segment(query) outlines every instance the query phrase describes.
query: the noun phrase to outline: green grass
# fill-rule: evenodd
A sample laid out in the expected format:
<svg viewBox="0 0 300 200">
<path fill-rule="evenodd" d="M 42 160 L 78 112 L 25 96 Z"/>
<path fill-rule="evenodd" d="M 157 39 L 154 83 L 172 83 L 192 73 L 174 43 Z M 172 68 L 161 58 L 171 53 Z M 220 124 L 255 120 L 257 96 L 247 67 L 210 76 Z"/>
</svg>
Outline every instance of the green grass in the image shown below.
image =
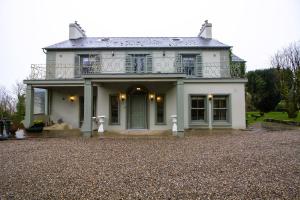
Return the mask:
<svg viewBox="0 0 300 200">
<path fill-rule="evenodd" d="M 255 120 L 255 117 L 251 116 L 252 115 L 259 115 L 259 112 L 247 112 L 247 116 L 248 124 L 252 124 L 257 122 L 261 122 L 265 119 L 270 118 L 280 120 L 289 120 L 293 121 L 300 122 L 300 115 L 298 114 L 297 118 L 288 118 L 288 116 L 286 112 L 273 112 L 265 113 L 264 116 L 260 117 Z"/>
</svg>

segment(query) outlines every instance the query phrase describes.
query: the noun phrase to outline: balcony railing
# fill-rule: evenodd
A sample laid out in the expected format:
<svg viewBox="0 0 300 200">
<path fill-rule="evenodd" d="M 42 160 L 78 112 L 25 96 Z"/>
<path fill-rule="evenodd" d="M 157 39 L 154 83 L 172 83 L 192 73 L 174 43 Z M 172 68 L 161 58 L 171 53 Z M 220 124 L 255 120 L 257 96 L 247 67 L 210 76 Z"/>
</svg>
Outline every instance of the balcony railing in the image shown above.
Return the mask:
<svg viewBox="0 0 300 200">
<path fill-rule="evenodd" d="M 146 68 L 137 70 L 133 66 L 130 71 L 126 70 L 125 65 L 105 65 L 101 64 L 88 66 L 76 66 L 69 64 L 32 64 L 31 69 L 30 80 L 40 80 L 63 79 L 73 79 L 80 78 L 84 75 L 117 74 L 137 74 L 141 74 L 176 73 L 185 74 L 191 78 L 243 78 L 244 74 L 239 66 L 234 64 L 230 65 L 230 67 L 228 63 L 223 63 L 219 62 L 215 63 L 201 63 L 201 68 L 192 68 L 186 69 L 181 66 L 171 65 L 167 62 L 163 63 L 153 63 L 153 66 L 151 67 L 152 71 L 146 70 L 150 68 Z"/>
</svg>

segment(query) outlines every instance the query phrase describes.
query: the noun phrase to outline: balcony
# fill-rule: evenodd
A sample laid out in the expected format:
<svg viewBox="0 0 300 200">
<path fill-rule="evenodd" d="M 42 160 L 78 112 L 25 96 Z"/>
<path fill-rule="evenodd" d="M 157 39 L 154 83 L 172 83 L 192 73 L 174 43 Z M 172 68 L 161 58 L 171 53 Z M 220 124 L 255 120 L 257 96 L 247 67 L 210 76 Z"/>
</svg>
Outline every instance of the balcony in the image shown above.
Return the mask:
<svg viewBox="0 0 300 200">
<path fill-rule="evenodd" d="M 119 74 L 125 75 L 136 74 L 186 74 L 187 78 L 244 78 L 243 68 L 237 64 L 233 64 L 229 65 L 228 62 L 224 63 L 219 62 L 217 63 L 201 63 L 199 68 L 193 67 L 185 68 L 181 65 L 175 64 L 170 65 L 170 62 L 165 62 L 155 63 L 150 67 L 145 65 L 144 67 L 138 69 L 134 66 L 129 68 L 124 66 L 126 65 L 121 62 L 117 62 L 119 63 L 94 64 L 89 66 L 77 66 L 70 64 L 31 64 L 31 73 L 29 77 L 30 80 L 52 80 L 75 79 L 82 78 L 82 76 L 89 75 L 96 75 L 115 74 L 116 76 Z"/>
</svg>

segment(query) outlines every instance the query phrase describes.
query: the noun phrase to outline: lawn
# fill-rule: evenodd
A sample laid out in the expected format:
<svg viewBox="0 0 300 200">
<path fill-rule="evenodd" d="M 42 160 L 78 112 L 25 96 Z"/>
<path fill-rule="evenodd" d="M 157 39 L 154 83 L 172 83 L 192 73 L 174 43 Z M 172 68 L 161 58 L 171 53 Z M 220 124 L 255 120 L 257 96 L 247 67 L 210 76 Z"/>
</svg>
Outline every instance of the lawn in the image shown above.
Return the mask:
<svg viewBox="0 0 300 200">
<path fill-rule="evenodd" d="M 264 116 L 258 117 L 256 120 L 254 116 L 256 115 L 256 116 L 260 115 L 259 112 L 247 112 L 247 116 L 248 124 L 252 124 L 256 122 L 261 122 L 265 119 L 270 119 L 285 120 L 290 120 L 298 122 L 300 122 L 300 115 L 298 114 L 297 118 L 292 118 L 294 119 L 288 118 L 287 112 L 273 112 L 265 113 Z"/>
</svg>

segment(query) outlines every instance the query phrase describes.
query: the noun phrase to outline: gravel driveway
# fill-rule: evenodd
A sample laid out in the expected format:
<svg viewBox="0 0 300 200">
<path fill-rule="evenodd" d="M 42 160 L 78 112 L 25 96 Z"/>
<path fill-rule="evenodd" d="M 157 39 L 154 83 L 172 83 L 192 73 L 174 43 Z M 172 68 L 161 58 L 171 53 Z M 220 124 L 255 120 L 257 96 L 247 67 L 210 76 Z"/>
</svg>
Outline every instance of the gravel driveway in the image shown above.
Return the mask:
<svg viewBox="0 0 300 200">
<path fill-rule="evenodd" d="M 208 134 L 187 134 L 185 138 L 163 137 L 109 137 L 102 139 L 96 138 L 86 139 L 78 137 L 64 138 L 33 138 L 21 141 L 12 140 L 8 141 L 0 141 L 0 199 L 156 199 L 300 199 L 300 132 L 295 130 L 270 132 L 262 130 L 254 130 L 252 131 L 234 131 L 230 133 L 224 133 L 220 131 Z"/>
</svg>

